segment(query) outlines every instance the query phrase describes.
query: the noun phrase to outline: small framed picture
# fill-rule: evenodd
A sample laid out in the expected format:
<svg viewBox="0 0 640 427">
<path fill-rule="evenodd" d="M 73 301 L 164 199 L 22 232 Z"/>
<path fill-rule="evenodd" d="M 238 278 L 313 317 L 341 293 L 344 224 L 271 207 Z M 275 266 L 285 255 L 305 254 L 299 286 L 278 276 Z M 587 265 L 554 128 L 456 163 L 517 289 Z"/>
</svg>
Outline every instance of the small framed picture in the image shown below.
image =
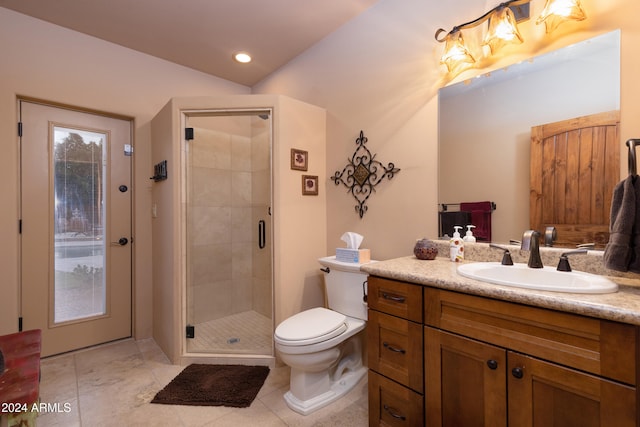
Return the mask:
<svg viewBox="0 0 640 427">
<path fill-rule="evenodd" d="M 318 176 L 304 175 L 302 177 L 302 195 L 318 195 Z"/>
<path fill-rule="evenodd" d="M 308 171 L 308 152 L 303 150 L 295 149 L 291 149 L 291 169 L 295 170 Z"/>
</svg>

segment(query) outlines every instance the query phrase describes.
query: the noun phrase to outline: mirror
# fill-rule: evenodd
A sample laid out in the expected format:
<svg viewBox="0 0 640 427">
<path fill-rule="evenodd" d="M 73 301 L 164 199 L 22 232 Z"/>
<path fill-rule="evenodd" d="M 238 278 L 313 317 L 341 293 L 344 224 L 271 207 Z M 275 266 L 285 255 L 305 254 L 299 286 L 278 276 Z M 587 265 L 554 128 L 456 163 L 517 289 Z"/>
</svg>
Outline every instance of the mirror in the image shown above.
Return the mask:
<svg viewBox="0 0 640 427">
<path fill-rule="evenodd" d="M 451 212 L 459 209 L 459 203 L 489 201 L 496 204 L 491 216 L 491 238 L 492 242 L 507 243 L 512 239 L 521 240 L 523 232 L 529 228 L 529 168 L 531 127 L 620 108 L 620 31 L 616 30 L 502 69 L 442 88 L 439 92 L 439 156 L 438 189 L 439 211 L 446 204 Z"/>
</svg>

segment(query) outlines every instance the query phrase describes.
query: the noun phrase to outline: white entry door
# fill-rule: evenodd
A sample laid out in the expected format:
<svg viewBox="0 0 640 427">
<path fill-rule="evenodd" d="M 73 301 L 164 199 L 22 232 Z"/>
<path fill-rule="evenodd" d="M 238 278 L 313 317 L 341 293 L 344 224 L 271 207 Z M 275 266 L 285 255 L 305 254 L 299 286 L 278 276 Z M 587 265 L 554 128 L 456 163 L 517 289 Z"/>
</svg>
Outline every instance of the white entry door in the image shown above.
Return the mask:
<svg viewBox="0 0 640 427">
<path fill-rule="evenodd" d="M 42 329 L 42 356 L 52 355 L 131 336 L 132 238 L 131 138 L 132 122 L 128 120 L 53 106 L 20 99 L 21 145 L 21 305 L 22 330 Z"/>
</svg>

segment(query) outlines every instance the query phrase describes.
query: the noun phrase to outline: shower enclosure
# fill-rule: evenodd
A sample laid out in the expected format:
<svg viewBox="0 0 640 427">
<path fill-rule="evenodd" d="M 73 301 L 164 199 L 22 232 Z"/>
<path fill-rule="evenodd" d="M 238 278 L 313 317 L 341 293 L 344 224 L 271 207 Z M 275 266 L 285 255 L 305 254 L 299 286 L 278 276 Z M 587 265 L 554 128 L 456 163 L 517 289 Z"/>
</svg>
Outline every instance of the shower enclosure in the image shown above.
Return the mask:
<svg viewBox="0 0 640 427">
<path fill-rule="evenodd" d="M 202 363 L 274 365 L 276 357 L 273 342 L 273 327 L 305 307 L 321 305 L 324 300 L 323 283 L 317 259 L 326 255 L 326 192 L 323 188 L 315 195 L 304 195 L 302 184 L 305 174 L 315 175 L 324 187 L 326 159 L 326 110 L 282 95 L 248 94 L 171 98 L 151 121 L 151 158 L 153 181 L 151 185 L 153 320 L 153 338 L 174 364 Z M 291 155 L 294 149 L 307 151 L 309 155 L 308 171 L 292 168 Z"/>
<path fill-rule="evenodd" d="M 183 153 L 184 234 L 186 286 L 184 299 L 186 306 L 185 354 L 194 356 L 233 355 L 273 356 L 273 313 L 271 197 L 271 173 L 272 117 L 271 110 L 234 110 L 182 111 L 185 130 Z"/>
</svg>

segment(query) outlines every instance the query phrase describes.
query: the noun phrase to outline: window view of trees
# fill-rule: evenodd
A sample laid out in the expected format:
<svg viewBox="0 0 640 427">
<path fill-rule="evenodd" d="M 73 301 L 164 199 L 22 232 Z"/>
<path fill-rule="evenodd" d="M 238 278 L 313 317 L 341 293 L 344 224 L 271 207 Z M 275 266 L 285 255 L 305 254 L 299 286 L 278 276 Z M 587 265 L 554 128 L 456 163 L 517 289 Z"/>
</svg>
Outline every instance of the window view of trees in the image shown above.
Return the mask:
<svg viewBox="0 0 640 427">
<path fill-rule="evenodd" d="M 63 322 L 103 314 L 105 310 L 104 245 L 103 233 L 104 197 L 104 154 L 105 134 L 56 127 L 54 131 L 55 135 L 54 154 L 54 180 L 55 202 L 54 222 L 55 244 L 55 307 L 54 322 Z"/>
<path fill-rule="evenodd" d="M 55 234 L 68 233 L 81 234 L 94 236 L 102 234 L 103 209 L 103 141 L 100 134 L 95 134 L 97 140 L 86 142 L 79 133 L 69 132 L 62 141 L 57 141 L 55 145 L 54 161 L 55 221 Z"/>
</svg>

